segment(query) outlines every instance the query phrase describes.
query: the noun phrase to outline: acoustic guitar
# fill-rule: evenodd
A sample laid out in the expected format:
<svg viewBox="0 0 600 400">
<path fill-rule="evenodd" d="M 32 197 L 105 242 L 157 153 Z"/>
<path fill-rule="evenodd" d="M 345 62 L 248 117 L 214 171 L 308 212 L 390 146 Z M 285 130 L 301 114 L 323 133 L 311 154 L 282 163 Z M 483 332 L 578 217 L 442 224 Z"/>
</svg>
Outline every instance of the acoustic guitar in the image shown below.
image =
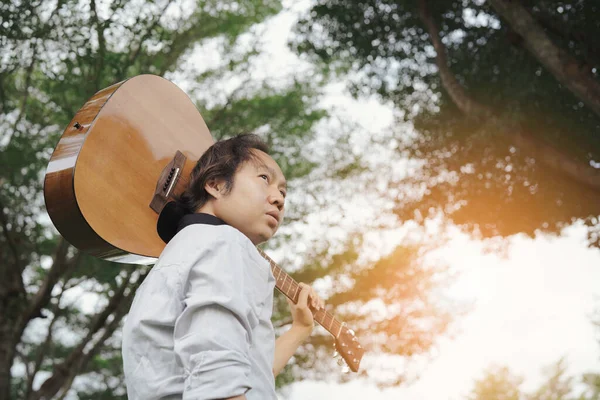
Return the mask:
<svg viewBox="0 0 600 400">
<path fill-rule="evenodd" d="M 100 91 L 90 98 L 76 114 L 65 130 L 56 147 L 48 164 L 44 184 L 44 195 L 47 211 L 53 223 L 64 238 L 78 249 L 99 258 L 129 264 L 153 264 L 166 245 L 157 232 L 157 224 L 169 214 L 167 210 L 175 204 L 170 199 L 184 190 L 195 163 L 214 141 L 204 120 L 189 97 L 172 82 L 154 75 L 140 75 L 115 84 Z M 314 319 L 334 336 L 336 349 L 352 371 L 357 372 L 364 351 L 353 332 L 326 310 L 314 311 Z M 297 303 L 299 285 L 259 248 L 261 255 L 269 262 L 279 291 Z"/>
</svg>

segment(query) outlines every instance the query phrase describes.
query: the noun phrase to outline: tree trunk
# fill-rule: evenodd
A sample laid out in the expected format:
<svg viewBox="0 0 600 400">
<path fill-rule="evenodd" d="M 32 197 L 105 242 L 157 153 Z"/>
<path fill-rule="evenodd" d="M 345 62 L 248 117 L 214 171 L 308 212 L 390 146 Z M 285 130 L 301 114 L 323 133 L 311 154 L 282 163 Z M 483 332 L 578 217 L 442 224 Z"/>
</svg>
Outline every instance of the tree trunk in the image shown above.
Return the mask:
<svg viewBox="0 0 600 400">
<path fill-rule="evenodd" d="M 24 302 L 20 293 L 8 294 L 3 289 L 0 295 L 0 385 L 0 400 L 6 400 L 10 399 L 11 378 L 11 369 L 15 354 L 15 344 L 13 340 L 14 334 L 14 319 L 18 318 L 20 307 Z"/>
<path fill-rule="evenodd" d="M 524 40 L 525 46 L 534 57 L 551 72 L 558 81 L 566 87 L 600 117 L 600 83 L 594 76 L 589 66 L 582 65 L 566 51 L 555 45 L 537 22 L 518 1 L 498 0 L 489 0 L 496 10 Z"/>
<path fill-rule="evenodd" d="M 0 219 L 1 229 L 10 250 L 10 254 L 1 254 L 0 259 L 0 302 L 0 400 L 6 400 L 10 399 L 11 369 L 15 355 L 16 344 L 15 339 L 15 332 L 18 322 L 27 306 L 27 296 L 24 287 L 21 274 L 23 261 L 11 231 L 8 226 L 8 219 L 4 212 L 4 206 L 0 201 Z"/>
</svg>

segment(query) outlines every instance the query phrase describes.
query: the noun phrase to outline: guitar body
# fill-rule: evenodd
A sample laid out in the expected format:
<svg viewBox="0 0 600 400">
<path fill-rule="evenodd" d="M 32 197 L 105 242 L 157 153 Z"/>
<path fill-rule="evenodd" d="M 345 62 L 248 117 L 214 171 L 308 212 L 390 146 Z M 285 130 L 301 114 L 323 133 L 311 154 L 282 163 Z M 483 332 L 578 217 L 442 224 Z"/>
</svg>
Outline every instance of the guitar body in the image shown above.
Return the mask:
<svg viewBox="0 0 600 400">
<path fill-rule="evenodd" d="M 47 211 L 53 223 L 65 239 L 75 247 L 99 258 L 126 263 L 153 263 L 166 245 L 157 233 L 157 222 L 162 202 L 155 203 L 154 208 L 149 207 L 162 187 L 161 178 L 166 179 L 163 197 L 169 197 L 182 191 L 196 162 L 214 141 L 202 117 L 189 97 L 173 83 L 155 75 L 140 75 L 99 91 L 80 109 L 62 135 L 49 162 L 44 183 L 44 194 Z M 185 158 L 175 174 L 165 175 L 165 169 L 179 151 Z"/>
</svg>

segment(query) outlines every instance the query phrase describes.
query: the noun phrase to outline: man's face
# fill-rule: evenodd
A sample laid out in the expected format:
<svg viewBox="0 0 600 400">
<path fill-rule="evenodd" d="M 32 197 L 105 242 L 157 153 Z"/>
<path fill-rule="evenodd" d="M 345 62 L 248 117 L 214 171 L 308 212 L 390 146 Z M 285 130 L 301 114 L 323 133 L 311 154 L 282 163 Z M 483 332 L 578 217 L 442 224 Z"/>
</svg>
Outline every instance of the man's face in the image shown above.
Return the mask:
<svg viewBox="0 0 600 400">
<path fill-rule="evenodd" d="M 257 157 L 253 160 L 246 162 L 240 166 L 234 175 L 232 188 L 229 194 L 217 196 L 213 204 L 215 215 L 242 232 L 256 245 L 266 241 L 274 235 L 283 219 L 286 188 L 286 182 L 281 170 L 275 161 L 267 154 L 258 150 L 252 150 Z"/>
</svg>

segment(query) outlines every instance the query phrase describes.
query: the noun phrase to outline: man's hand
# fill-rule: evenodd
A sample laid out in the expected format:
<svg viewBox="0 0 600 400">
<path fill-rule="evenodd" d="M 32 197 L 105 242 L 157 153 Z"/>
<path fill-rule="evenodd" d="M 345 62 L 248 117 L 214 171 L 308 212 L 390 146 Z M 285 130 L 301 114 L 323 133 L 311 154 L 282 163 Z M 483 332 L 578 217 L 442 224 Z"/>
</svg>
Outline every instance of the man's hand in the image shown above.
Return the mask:
<svg viewBox="0 0 600 400">
<path fill-rule="evenodd" d="M 314 326 L 314 321 L 311 309 L 318 310 L 324 308 L 324 303 L 323 301 L 310 286 L 304 283 L 299 284 L 301 290 L 299 295 L 297 304 L 294 304 L 291 300 L 287 299 L 291 312 L 293 321 L 292 328 L 295 328 L 302 332 L 307 332 L 307 336 L 309 336 Z"/>
<path fill-rule="evenodd" d="M 284 367 L 300 345 L 309 337 L 312 332 L 314 325 L 313 315 L 311 309 L 318 310 L 324 307 L 324 303 L 310 286 L 304 283 L 300 283 L 301 290 L 299 295 L 297 305 L 288 299 L 293 320 L 291 328 L 280 336 L 276 341 L 273 368 L 273 373 L 276 377 Z"/>
</svg>

